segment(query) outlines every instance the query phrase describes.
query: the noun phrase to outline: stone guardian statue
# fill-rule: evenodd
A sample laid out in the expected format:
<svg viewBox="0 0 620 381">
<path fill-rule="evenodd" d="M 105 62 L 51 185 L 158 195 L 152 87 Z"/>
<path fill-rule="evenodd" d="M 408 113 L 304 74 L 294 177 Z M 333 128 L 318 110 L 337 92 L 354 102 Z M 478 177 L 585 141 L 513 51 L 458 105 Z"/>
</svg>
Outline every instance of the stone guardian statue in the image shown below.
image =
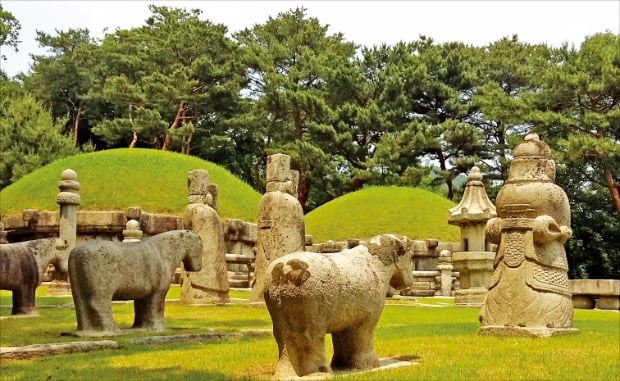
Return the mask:
<svg viewBox="0 0 620 381">
<path fill-rule="evenodd" d="M 217 188 L 209 182 L 208 172 L 204 170 L 195 170 L 188 173 L 188 202 L 183 219 L 184 228 L 191 230 L 200 236 L 202 243 L 202 270 L 197 272 L 188 272 L 184 270 L 181 273 L 181 303 L 188 305 L 213 304 L 226 304 L 230 303 L 228 292 L 229 288 L 225 255 L 225 245 L 223 225 L 216 210 Z"/>
<path fill-rule="evenodd" d="M 293 180 L 294 173 L 290 168 L 290 156 L 283 154 L 275 154 L 268 157 L 267 166 L 267 178 L 266 191 L 259 203 L 257 244 L 255 267 L 255 280 L 250 297 L 250 302 L 261 304 L 264 300 L 263 291 L 266 267 L 274 260 L 292 252 L 305 250 L 305 233 L 303 208 L 295 196 L 296 192 L 296 185 Z"/>
<path fill-rule="evenodd" d="M 481 327 L 479 333 L 483 335 L 512 335 L 542 337 L 578 332 L 572 328 L 573 308 L 568 281 L 568 267 L 564 244 L 571 235 L 569 202 L 566 193 L 555 183 L 555 165 L 548 145 L 540 140 L 538 134 L 530 134 L 515 148 L 508 179 L 498 194 L 496 201 L 497 217 L 488 220 L 486 233 L 488 241 L 499 245 L 488 293 L 483 303 L 480 314 Z"/>
</svg>

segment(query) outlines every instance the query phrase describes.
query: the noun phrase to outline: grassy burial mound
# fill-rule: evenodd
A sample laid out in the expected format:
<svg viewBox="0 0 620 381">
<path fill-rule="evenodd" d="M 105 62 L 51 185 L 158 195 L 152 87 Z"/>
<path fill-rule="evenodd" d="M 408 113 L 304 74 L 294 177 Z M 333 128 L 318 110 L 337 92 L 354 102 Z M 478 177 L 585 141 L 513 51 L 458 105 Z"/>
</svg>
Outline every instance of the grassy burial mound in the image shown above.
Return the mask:
<svg viewBox="0 0 620 381">
<path fill-rule="evenodd" d="M 3 214 L 20 213 L 23 209 L 32 208 L 40 210 L 57 210 L 58 206 L 55 201 L 58 190 L 57 184 L 64 169 L 70 168 L 76 171 L 80 182 L 81 210 L 125 210 L 131 206 L 139 206 L 148 212 L 181 215 L 187 204 L 187 172 L 196 169 L 205 169 L 209 171 L 210 181 L 218 185 L 218 212 L 222 218 L 237 218 L 249 221 L 255 221 L 257 216 L 257 206 L 261 195 L 241 180 L 222 167 L 195 157 L 157 150 L 135 149 L 116 149 L 78 155 L 58 160 L 23 177 L 0 192 L 1 205 L 0 210 Z"/>
<path fill-rule="evenodd" d="M 459 229 L 447 223 L 448 209 L 456 205 L 452 202 L 438 195 L 425 190 L 415 188 L 390 186 L 392 187 L 370 187 L 345 195 L 325 204 L 306 215 L 305 221 L 306 233 L 313 235 L 314 241 L 319 242 L 330 240 L 342 240 L 350 238 L 357 238 L 364 239 L 376 234 L 393 233 L 405 235 L 411 238 L 420 239 L 434 238 L 443 241 L 458 241 L 460 236 Z"/>
</svg>

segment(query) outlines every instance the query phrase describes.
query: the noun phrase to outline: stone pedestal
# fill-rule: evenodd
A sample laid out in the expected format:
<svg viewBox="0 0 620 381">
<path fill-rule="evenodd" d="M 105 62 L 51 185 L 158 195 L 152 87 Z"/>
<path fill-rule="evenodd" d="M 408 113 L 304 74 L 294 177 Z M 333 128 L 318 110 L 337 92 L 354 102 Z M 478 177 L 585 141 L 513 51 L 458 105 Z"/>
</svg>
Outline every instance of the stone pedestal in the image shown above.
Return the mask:
<svg viewBox="0 0 620 381">
<path fill-rule="evenodd" d="M 481 307 L 487 292 L 487 288 L 493 274 L 493 265 L 495 257 L 495 252 L 477 251 L 471 251 L 469 252 L 455 252 L 452 256 L 452 264 L 460 276 L 460 289 L 455 291 L 454 295 L 455 299 L 454 302 L 456 306 Z"/>
</svg>

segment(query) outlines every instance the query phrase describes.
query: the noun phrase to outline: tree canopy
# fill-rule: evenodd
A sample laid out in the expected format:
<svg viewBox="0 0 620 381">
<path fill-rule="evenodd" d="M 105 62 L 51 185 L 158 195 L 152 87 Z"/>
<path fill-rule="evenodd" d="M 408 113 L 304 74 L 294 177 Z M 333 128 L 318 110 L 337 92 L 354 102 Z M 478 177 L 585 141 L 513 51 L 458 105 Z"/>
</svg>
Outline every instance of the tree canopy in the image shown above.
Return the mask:
<svg viewBox="0 0 620 381">
<path fill-rule="evenodd" d="M 3 96 L 3 154 L 3 186 L 57 156 L 82 150 L 139 147 L 181 152 L 220 164 L 261 192 L 264 188 L 265 164 L 268 154 L 279 152 L 291 155 L 293 168 L 300 171 L 299 198 L 306 211 L 367 185 L 394 185 L 423 187 L 457 202 L 461 195 L 464 175 L 474 164 L 483 168 L 491 197 L 495 194 L 506 177 L 513 147 L 530 131 L 537 132 L 551 146 L 558 163 L 558 182 L 570 195 L 575 234 L 568 244 L 573 276 L 620 276 L 620 249 L 608 242 L 619 242 L 620 197 L 618 191 L 620 160 L 620 36 L 607 32 L 586 37 L 580 47 L 552 47 L 520 41 L 518 36 L 508 36 L 480 48 L 456 42 L 437 43 L 426 36 L 392 45 L 360 46 L 309 15 L 304 8 L 291 9 L 231 35 L 225 25 L 213 23 L 199 11 L 150 5 L 151 14 L 140 27 L 116 30 L 94 40 L 86 29 L 59 30 L 52 34 L 38 32 L 37 41 L 48 53 L 35 56 L 29 72 L 12 81 L 2 76 L 2 86 L 18 95 Z M 0 47 L 17 48 L 19 22 L 1 8 Z"/>
</svg>

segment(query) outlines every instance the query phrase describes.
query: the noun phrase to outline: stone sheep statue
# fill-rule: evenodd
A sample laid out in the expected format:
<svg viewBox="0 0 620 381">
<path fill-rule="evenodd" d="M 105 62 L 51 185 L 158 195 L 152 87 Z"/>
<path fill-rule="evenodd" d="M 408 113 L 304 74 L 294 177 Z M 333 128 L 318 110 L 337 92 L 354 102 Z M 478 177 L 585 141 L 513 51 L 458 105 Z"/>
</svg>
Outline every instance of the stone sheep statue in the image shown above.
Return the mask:
<svg viewBox="0 0 620 381">
<path fill-rule="evenodd" d="M 72 250 L 69 259 L 69 277 L 76 311 L 78 326 L 76 336 L 106 336 L 120 334 L 119 330 L 113 321 L 111 305 L 111 300 L 134 300 L 135 319 L 132 328 L 139 329 L 160 331 L 164 329 L 164 313 L 165 297 L 169 289 L 175 270 L 181 261 L 187 271 L 199 271 L 202 266 L 202 245 L 199 236 L 187 230 L 176 230 L 159 234 L 143 241 L 127 243 L 97 240 L 86 241 Z"/>
<path fill-rule="evenodd" d="M 0 244 L 0 289 L 12 290 L 12 315 L 37 315 L 35 304 L 35 291 L 42 281 L 47 266 L 51 263 L 55 265 L 58 271 L 67 271 L 67 258 L 62 256 L 67 252 L 56 250 L 57 239 L 40 239 L 16 243 Z"/>
<path fill-rule="evenodd" d="M 344 369 L 348 368 L 367 369 L 376 367 L 380 364 L 373 348 L 374 329 L 381 316 L 387 291 L 390 286 L 401 289 L 412 284 L 412 255 L 407 238 L 393 235 L 380 235 L 372 238 L 367 247 L 362 245 L 337 253 L 327 253 L 295 252 L 274 260 L 267 269 L 264 293 L 265 301 L 273 322 L 273 332 L 279 348 L 279 359 L 275 374 L 280 379 L 306 375 L 317 372 L 331 372 L 332 368 Z M 332 333 L 334 354 L 330 365 L 326 360 L 324 338 L 327 333 Z"/>
</svg>

